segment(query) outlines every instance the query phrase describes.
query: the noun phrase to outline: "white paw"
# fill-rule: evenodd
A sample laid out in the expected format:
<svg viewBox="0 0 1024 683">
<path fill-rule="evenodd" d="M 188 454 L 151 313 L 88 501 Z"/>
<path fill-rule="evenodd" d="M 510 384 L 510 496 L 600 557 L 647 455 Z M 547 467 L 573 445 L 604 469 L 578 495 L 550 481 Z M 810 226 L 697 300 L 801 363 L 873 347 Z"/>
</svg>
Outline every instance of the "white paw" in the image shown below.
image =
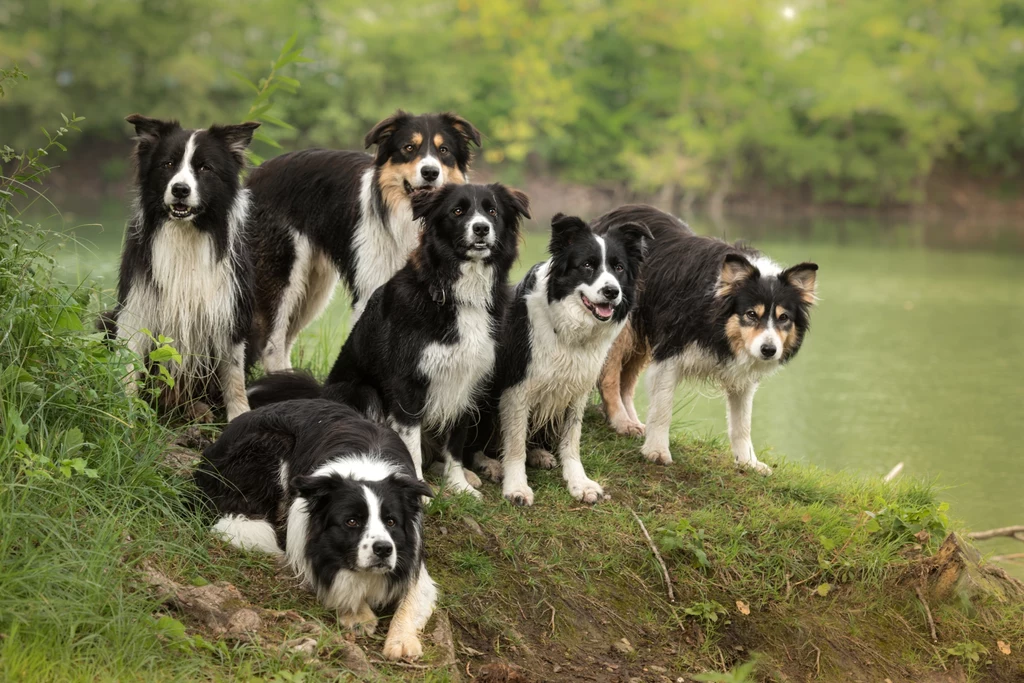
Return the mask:
<svg viewBox="0 0 1024 683">
<path fill-rule="evenodd" d="M 466 481 L 471 487 L 478 488 L 482 486 L 482 482 L 480 478 L 476 473 L 469 469 L 465 469 L 464 472 Z"/>
<path fill-rule="evenodd" d="M 621 416 L 609 422 L 613 430 L 617 433 L 624 436 L 637 437 L 645 435 L 645 425 L 627 416 Z"/>
<path fill-rule="evenodd" d="M 755 458 L 751 461 L 743 462 L 738 462 L 737 466 L 742 469 L 746 469 L 751 470 L 765 476 L 768 476 L 772 475 L 773 471 L 771 467 Z"/>
<path fill-rule="evenodd" d="M 596 503 L 604 498 L 604 493 L 602 488 L 599 484 L 589 479 L 585 478 L 577 481 L 572 481 L 568 483 L 568 488 L 572 496 L 578 500 L 585 503 L 592 504 Z"/>
<path fill-rule="evenodd" d="M 504 473 L 503 466 L 500 460 L 487 457 L 482 454 L 477 454 L 475 465 L 480 471 L 492 481 L 496 483 L 501 483 L 504 477 Z"/>
<path fill-rule="evenodd" d="M 366 610 L 351 614 L 339 615 L 338 620 L 342 626 L 354 632 L 358 636 L 369 636 L 374 633 L 377 625 L 377 618 L 367 607 Z"/>
<path fill-rule="evenodd" d="M 534 494 L 532 490 L 529 486 L 525 485 L 517 487 L 515 486 L 510 487 L 506 486 L 503 492 L 504 497 L 514 505 L 519 506 L 532 506 L 534 501 Z"/>
<path fill-rule="evenodd" d="M 646 444 L 642 447 L 641 452 L 647 460 L 655 464 L 668 465 L 673 463 L 671 454 L 668 447 L 661 447 L 649 446 Z"/>
<path fill-rule="evenodd" d="M 482 493 L 472 486 L 464 479 L 449 479 L 446 485 L 447 490 L 454 493 L 466 493 L 471 495 L 476 498 L 482 498 Z"/>
<path fill-rule="evenodd" d="M 385 658 L 392 660 L 413 660 L 417 659 L 422 655 L 423 651 L 422 644 L 417 636 L 410 634 L 397 634 L 389 633 L 383 647 L 383 654 Z"/>
<path fill-rule="evenodd" d="M 553 469 L 557 464 L 555 456 L 545 449 L 536 448 L 529 451 L 527 457 L 527 464 L 531 467 L 542 469 Z"/>
</svg>

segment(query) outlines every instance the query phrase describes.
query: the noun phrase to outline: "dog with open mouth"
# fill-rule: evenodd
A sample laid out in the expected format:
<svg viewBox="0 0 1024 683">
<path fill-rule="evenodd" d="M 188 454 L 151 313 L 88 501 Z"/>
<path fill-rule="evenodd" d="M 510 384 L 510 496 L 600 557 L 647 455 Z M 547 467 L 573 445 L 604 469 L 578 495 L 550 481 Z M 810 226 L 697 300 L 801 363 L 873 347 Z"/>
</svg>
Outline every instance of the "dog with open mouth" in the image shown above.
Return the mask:
<svg viewBox="0 0 1024 683">
<path fill-rule="evenodd" d="M 135 212 L 128 224 L 121 257 L 116 308 L 100 318 L 109 335 L 119 337 L 147 365 L 155 336 L 169 337 L 182 358 L 163 362 L 175 385 L 161 390 L 159 407 L 166 409 L 181 406 L 194 411 L 193 417 L 206 417 L 205 409 L 197 408 L 201 402 L 212 398 L 224 401 L 228 421 L 248 410 L 244 381 L 244 355 L 251 322 L 251 267 L 242 233 L 251 197 L 239 180 L 246 163 L 245 152 L 259 123 L 216 126 L 200 130 L 184 129 L 175 121 L 164 121 L 135 114 L 126 118 L 135 128 Z M 133 365 L 126 379 L 126 389 L 136 393 L 143 368 Z"/>
<path fill-rule="evenodd" d="M 372 292 L 402 268 L 420 240 L 421 222 L 414 217 L 410 197 L 414 191 L 467 182 L 472 145 L 480 146 L 481 134 L 471 123 L 453 113 L 414 115 L 400 111 L 374 126 L 365 137 L 365 147 L 377 146 L 375 154 L 322 149 L 310 149 L 284 154 L 266 162 L 253 172 L 248 183 L 254 201 L 247 232 L 257 273 L 254 322 L 250 344 L 250 363 L 261 360 L 267 373 L 291 368 L 290 352 L 300 331 L 320 314 L 331 299 L 340 278 L 352 296 L 354 310 L 351 325 L 359 318 Z"/>
<path fill-rule="evenodd" d="M 605 496 L 602 486 L 588 477 L 581 462 L 580 441 L 584 408 L 612 344 L 621 331 L 634 304 L 636 282 L 651 234 L 641 223 L 623 224 L 599 237 L 579 218 L 558 214 L 553 218 L 549 248 L 550 259 L 534 266 L 516 287 L 503 320 L 493 382 L 480 408 L 481 419 L 471 429 L 462 460 L 503 482 L 503 495 L 515 505 L 532 505 L 535 497 L 526 477 L 526 464 L 551 469 L 558 463 L 552 451 L 556 450 L 570 494 L 579 501 L 595 504 Z M 500 453 L 500 463 L 491 456 Z"/>
</svg>

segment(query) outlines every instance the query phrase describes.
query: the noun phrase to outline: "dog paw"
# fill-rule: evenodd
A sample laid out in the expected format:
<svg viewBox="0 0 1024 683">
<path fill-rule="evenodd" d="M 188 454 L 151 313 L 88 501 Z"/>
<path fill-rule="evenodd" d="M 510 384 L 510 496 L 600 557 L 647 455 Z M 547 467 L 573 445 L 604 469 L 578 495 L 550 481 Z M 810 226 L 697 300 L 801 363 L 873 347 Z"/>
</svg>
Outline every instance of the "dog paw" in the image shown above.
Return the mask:
<svg viewBox="0 0 1024 683">
<path fill-rule="evenodd" d="M 615 432 L 623 436 L 638 437 L 645 435 L 645 425 L 630 418 L 624 417 L 613 421 L 609 424 Z"/>
<path fill-rule="evenodd" d="M 534 501 L 534 494 L 532 490 L 528 485 L 521 487 L 514 487 L 510 489 L 506 489 L 503 493 L 504 497 L 514 505 L 519 506 L 532 506 Z"/>
<path fill-rule="evenodd" d="M 481 456 L 477 461 L 476 465 L 485 476 L 495 483 L 502 483 L 504 476 L 503 466 L 500 460 Z"/>
<path fill-rule="evenodd" d="M 568 487 L 570 492 L 573 497 L 582 502 L 590 504 L 596 503 L 604 499 L 605 495 L 601 486 L 592 480 L 584 478 L 582 480 L 569 482 Z"/>
<path fill-rule="evenodd" d="M 469 469 L 465 469 L 464 471 L 466 482 L 472 487 L 476 489 L 482 487 L 482 481 L 476 473 Z"/>
<path fill-rule="evenodd" d="M 772 468 L 766 464 L 756 459 L 755 460 L 742 463 L 737 463 L 737 465 L 740 469 L 749 470 L 765 476 L 770 476 L 773 472 Z"/>
<path fill-rule="evenodd" d="M 557 465 L 557 461 L 554 455 L 545 449 L 536 448 L 529 451 L 527 457 L 527 464 L 531 467 L 542 469 L 552 469 Z"/>
<path fill-rule="evenodd" d="M 645 445 L 641 450 L 642 453 L 649 462 L 656 464 L 667 465 L 672 464 L 673 460 L 668 448 L 651 447 L 649 448 Z"/>
<path fill-rule="evenodd" d="M 408 634 L 399 634 L 397 635 L 389 633 L 383 647 L 383 653 L 384 657 L 390 660 L 413 660 L 417 659 L 422 655 L 423 651 L 422 645 L 418 637 Z"/>
<path fill-rule="evenodd" d="M 350 614 L 339 615 L 338 620 L 343 627 L 354 632 L 358 636 L 370 636 L 375 632 L 378 620 L 374 614 L 369 609 L 367 605 L 364 609 L 359 612 Z"/>
</svg>

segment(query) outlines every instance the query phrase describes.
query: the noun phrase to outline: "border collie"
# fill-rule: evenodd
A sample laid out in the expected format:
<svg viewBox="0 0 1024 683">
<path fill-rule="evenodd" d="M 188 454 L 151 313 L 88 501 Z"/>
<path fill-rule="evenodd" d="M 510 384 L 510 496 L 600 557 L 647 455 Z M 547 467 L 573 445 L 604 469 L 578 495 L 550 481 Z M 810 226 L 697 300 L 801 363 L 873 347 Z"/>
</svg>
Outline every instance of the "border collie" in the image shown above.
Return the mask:
<svg viewBox="0 0 1024 683">
<path fill-rule="evenodd" d="M 715 238 L 695 236 L 683 222 L 650 206 L 630 205 L 609 212 L 594 221 L 595 232 L 611 231 L 620 225 L 641 222 L 650 227 L 657 245 L 644 265 L 638 304 L 629 329 L 618 341 L 603 372 L 600 384 L 606 415 L 617 432 L 636 435 L 644 433 L 633 406 L 632 396 L 638 373 L 653 358 L 648 378 L 650 408 L 642 452 L 651 463 L 671 464 L 669 440 L 675 388 L 683 378 L 715 382 L 726 392 L 729 437 L 736 465 L 770 475 L 771 469 L 757 458 L 751 439 L 752 400 L 759 383 L 793 358 L 799 350 L 809 329 L 809 311 L 816 299 L 817 264 L 806 262 L 784 269 L 760 253 L 741 244 L 731 245 Z"/>
<path fill-rule="evenodd" d="M 212 530 L 236 546 L 285 556 L 285 562 L 313 590 L 325 607 L 337 610 L 340 623 L 369 635 L 376 629 L 376 612 L 398 605 L 382 650 L 389 659 L 416 658 L 423 652 L 418 636 L 433 611 L 437 591 L 424 563 L 422 496 L 432 495 L 428 486 L 417 479 L 407 448 L 392 430 L 367 420 L 347 406 L 329 400 L 300 400 L 283 402 L 255 410 L 234 421 L 206 451 L 193 479 L 218 519 Z"/>
<path fill-rule="evenodd" d="M 174 380 L 174 388 L 164 388 L 160 403 L 165 407 L 197 401 L 209 392 L 222 394 L 229 420 L 248 410 L 244 379 L 245 342 L 251 325 L 251 270 L 242 235 L 249 203 L 249 192 L 240 185 L 240 174 L 245 166 L 245 151 L 259 123 L 217 126 L 201 130 L 182 129 L 177 121 L 163 121 L 134 114 L 125 119 L 136 127 L 136 195 L 134 216 L 127 227 L 120 264 L 117 304 L 114 313 L 117 336 L 146 363 L 153 346 L 150 334 L 168 336 L 182 356 L 180 362 L 172 360 L 165 365 Z M 130 366 L 126 383 L 129 393 L 135 393 L 142 369 Z"/>
<path fill-rule="evenodd" d="M 497 406 L 502 462 L 503 495 L 515 505 L 533 505 L 534 495 L 527 481 L 526 464 L 549 469 L 557 463 L 549 449 L 556 443 L 563 474 L 572 497 L 593 504 L 605 496 L 601 485 L 587 477 L 580 458 L 580 438 L 584 410 L 611 345 L 622 330 L 635 301 L 634 288 L 645 255 L 645 241 L 652 235 L 641 223 L 625 223 L 597 237 L 582 219 L 557 214 L 553 219 L 548 261 L 535 265 L 518 286 L 504 322 L 489 406 Z M 470 443 L 474 465 L 486 468 L 494 479 L 496 463 L 479 452 L 482 445 L 494 437 L 484 427 Z"/>
<path fill-rule="evenodd" d="M 410 450 L 418 477 L 422 478 L 424 437 L 437 441 L 445 461 L 445 474 L 452 488 L 480 495 L 467 479 L 461 458 L 467 422 L 494 370 L 497 336 L 508 293 L 507 275 L 517 256 L 520 220 L 530 216 L 527 195 L 499 184 L 475 185 L 446 185 L 438 190 L 417 192 L 412 199 L 413 217 L 424 221 L 421 245 L 413 252 L 404 268 L 373 293 L 341 351 L 325 383 L 324 396 L 346 402 L 393 427 Z M 254 406 L 283 398 L 320 395 L 320 388 L 309 376 L 277 372 L 257 382 L 248 391 Z M 469 472 L 477 487 L 480 480 Z"/>
<path fill-rule="evenodd" d="M 250 362 L 260 359 L 268 372 L 291 368 L 290 353 L 299 332 L 320 314 L 330 300 L 340 277 L 351 293 L 355 308 L 352 323 L 359 317 L 371 293 L 399 271 L 419 242 L 421 224 L 414 218 L 409 196 L 416 189 L 465 182 L 471 157 L 470 144 L 481 145 L 480 133 L 467 121 L 452 113 L 413 115 L 400 111 L 379 123 L 365 136 L 366 147 L 377 145 L 375 156 L 358 152 L 312 149 L 285 154 L 268 161 L 253 172 L 248 183 L 255 199 L 248 226 L 257 269 L 255 322 L 251 341 Z"/>
</svg>

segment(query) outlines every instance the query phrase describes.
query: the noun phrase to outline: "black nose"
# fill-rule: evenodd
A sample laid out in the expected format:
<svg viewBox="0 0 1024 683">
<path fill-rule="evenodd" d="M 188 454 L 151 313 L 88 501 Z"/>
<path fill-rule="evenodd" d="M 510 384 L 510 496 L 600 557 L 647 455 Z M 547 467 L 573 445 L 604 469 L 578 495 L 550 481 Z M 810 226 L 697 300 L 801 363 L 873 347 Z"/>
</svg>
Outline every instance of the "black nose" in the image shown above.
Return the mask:
<svg viewBox="0 0 1024 683">
<path fill-rule="evenodd" d="M 607 285 L 601 288 L 600 293 L 605 297 L 607 301 L 611 301 L 618 297 L 619 293 L 619 289 L 612 285 Z"/>
<path fill-rule="evenodd" d="M 487 235 L 490 231 L 490 225 L 483 223 L 477 223 L 472 226 L 473 233 L 478 236 L 483 237 Z"/>
<path fill-rule="evenodd" d="M 171 192 L 173 197 L 180 199 L 186 198 L 190 195 L 191 189 L 186 183 L 174 183 L 171 188 Z"/>
<path fill-rule="evenodd" d="M 392 543 L 385 541 L 375 541 L 372 547 L 373 552 L 378 558 L 387 559 L 391 555 L 393 548 Z"/>
<path fill-rule="evenodd" d="M 761 354 L 764 359 L 769 359 L 774 357 L 777 350 L 775 346 L 771 344 L 763 344 L 761 347 Z"/>
<path fill-rule="evenodd" d="M 421 168 L 420 172 L 423 179 L 429 182 L 433 181 L 440 175 L 440 171 L 437 167 L 431 166 L 425 166 Z"/>
</svg>

